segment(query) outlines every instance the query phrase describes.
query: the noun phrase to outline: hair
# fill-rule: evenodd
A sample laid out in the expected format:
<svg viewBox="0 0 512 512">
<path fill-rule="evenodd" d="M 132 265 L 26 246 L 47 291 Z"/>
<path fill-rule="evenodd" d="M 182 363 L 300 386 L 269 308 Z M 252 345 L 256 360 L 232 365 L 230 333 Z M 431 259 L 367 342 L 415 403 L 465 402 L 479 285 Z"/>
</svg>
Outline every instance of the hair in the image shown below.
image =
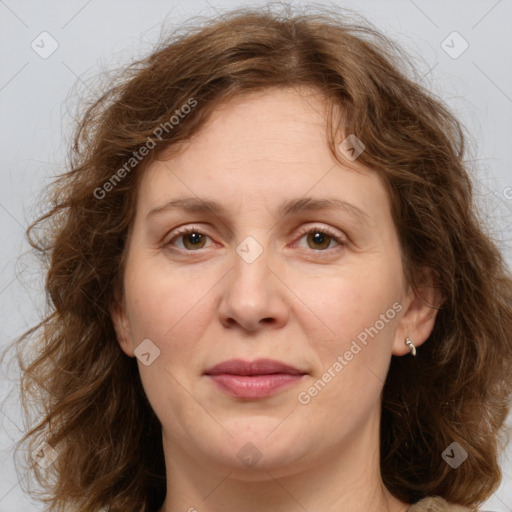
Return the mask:
<svg viewBox="0 0 512 512">
<path fill-rule="evenodd" d="M 264 10 L 238 9 L 215 19 L 193 19 L 171 36 L 162 37 L 150 53 L 126 66 L 101 95 L 87 104 L 79 120 L 64 171 L 51 184 L 48 210 L 28 227 L 27 236 L 45 264 L 47 313 L 43 320 L 15 341 L 21 372 L 21 395 L 25 416 L 37 419 L 19 443 L 30 453 L 44 441 L 56 450 L 59 456 L 46 470 L 27 459 L 52 511 L 147 511 L 161 507 L 167 490 L 160 424 L 142 389 L 136 359 L 126 356 L 118 345 L 109 310 L 121 297 L 127 236 L 133 223 L 139 180 L 146 167 L 198 133 L 218 106 L 249 94 L 287 87 L 320 92 L 328 107 L 326 134 L 331 152 L 341 164 L 348 165 L 336 148 L 336 137 L 354 134 L 366 147 L 357 162 L 377 172 L 388 191 L 401 248 L 404 276 L 420 298 L 427 284 L 424 277 L 427 267 L 435 272 L 435 287 L 441 297 L 433 330 L 415 358 L 393 356 L 383 391 L 380 442 L 380 469 L 384 484 L 393 495 L 410 504 L 433 494 L 467 507 L 482 503 L 497 489 L 501 478 L 498 456 L 505 443 L 505 425 L 512 389 L 512 278 L 496 245 L 487 233 L 474 201 L 463 127 L 443 102 L 420 84 L 409 55 L 370 23 L 339 9 L 326 8 L 312 12 L 273 9 L 268 5 Z M 467 460 L 455 470 L 442 460 L 441 453 L 454 441 L 467 451 Z"/>
</svg>

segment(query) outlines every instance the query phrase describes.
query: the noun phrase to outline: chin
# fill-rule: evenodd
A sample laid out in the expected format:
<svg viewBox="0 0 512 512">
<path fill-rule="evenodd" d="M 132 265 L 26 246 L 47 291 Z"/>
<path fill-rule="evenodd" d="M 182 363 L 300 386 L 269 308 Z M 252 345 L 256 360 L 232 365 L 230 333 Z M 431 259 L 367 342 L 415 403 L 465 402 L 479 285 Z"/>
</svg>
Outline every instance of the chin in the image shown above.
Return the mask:
<svg viewBox="0 0 512 512">
<path fill-rule="evenodd" d="M 242 481 L 252 482 L 267 481 L 272 477 L 283 477 L 297 472 L 297 461 L 305 455 L 290 451 L 290 447 L 282 447 L 281 449 L 266 447 L 259 448 L 253 443 L 249 442 L 242 445 L 241 449 L 234 452 L 224 453 L 221 457 L 214 462 L 219 463 L 231 472 L 230 477 Z"/>
<path fill-rule="evenodd" d="M 296 470 L 297 461 L 307 456 L 306 444 L 303 436 L 293 435 L 287 427 L 280 431 L 276 426 L 283 420 L 273 420 L 261 421 L 261 430 L 256 426 L 254 420 L 247 424 L 247 428 L 243 428 L 238 431 L 228 429 L 232 435 L 226 444 L 226 437 L 215 456 L 222 465 L 229 466 L 236 476 L 242 480 L 268 480 L 268 471 L 273 474 L 282 473 L 287 473 L 286 467 Z"/>
</svg>

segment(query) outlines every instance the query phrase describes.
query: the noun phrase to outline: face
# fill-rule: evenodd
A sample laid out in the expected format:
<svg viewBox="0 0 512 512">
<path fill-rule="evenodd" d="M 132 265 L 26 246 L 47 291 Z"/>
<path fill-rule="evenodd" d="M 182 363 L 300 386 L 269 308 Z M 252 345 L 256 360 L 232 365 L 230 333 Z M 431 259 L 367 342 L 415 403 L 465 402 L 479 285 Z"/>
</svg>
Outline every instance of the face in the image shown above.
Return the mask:
<svg viewBox="0 0 512 512">
<path fill-rule="evenodd" d="M 386 190 L 377 173 L 368 169 L 353 170 L 341 165 L 331 156 L 326 139 L 324 102 L 313 92 L 283 90 L 254 94 L 223 106 L 178 156 L 150 164 L 141 180 L 135 218 L 128 245 L 123 301 L 112 313 L 121 348 L 130 356 L 137 356 L 141 379 L 151 405 L 162 424 L 164 446 L 177 457 L 184 454 L 205 465 L 228 467 L 249 479 L 247 467 L 272 470 L 276 476 L 318 464 L 332 453 L 344 453 L 349 461 L 356 446 L 377 447 L 381 392 L 392 354 L 399 356 L 409 353 L 404 341 L 407 335 L 419 346 L 430 334 L 433 318 L 425 316 L 404 280 L 399 243 Z M 211 368 L 230 360 L 225 368 Z M 262 358 L 271 362 L 250 365 Z"/>
</svg>

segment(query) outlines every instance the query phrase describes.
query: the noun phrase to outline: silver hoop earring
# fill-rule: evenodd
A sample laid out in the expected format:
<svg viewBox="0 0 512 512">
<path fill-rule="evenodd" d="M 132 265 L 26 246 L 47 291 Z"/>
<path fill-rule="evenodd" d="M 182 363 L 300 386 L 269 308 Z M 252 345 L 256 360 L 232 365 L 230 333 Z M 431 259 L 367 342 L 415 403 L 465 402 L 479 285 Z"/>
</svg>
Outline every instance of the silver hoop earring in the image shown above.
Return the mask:
<svg viewBox="0 0 512 512">
<path fill-rule="evenodd" d="M 412 355 L 415 356 L 416 356 L 416 348 L 415 346 L 409 338 L 407 337 L 405 341 L 405 342 L 408 346 Z"/>
</svg>

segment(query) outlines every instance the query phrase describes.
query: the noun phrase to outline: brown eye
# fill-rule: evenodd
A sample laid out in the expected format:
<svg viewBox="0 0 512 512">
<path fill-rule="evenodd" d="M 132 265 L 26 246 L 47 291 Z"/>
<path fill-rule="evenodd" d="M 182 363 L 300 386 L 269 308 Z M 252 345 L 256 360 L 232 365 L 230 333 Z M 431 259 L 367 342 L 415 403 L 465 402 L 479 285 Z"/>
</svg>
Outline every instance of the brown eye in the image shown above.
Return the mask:
<svg viewBox="0 0 512 512">
<path fill-rule="evenodd" d="M 177 245 L 177 247 L 179 250 L 191 252 L 197 250 L 205 248 L 206 241 L 209 237 L 201 232 L 196 228 L 190 228 L 179 231 L 167 245 L 176 246 L 176 240 L 182 240 L 181 245 Z"/>
<path fill-rule="evenodd" d="M 346 240 L 339 234 L 325 227 L 311 227 L 313 228 L 306 229 L 301 232 L 301 236 L 299 240 L 305 238 L 307 247 L 302 246 L 315 252 L 327 252 L 328 249 L 336 250 L 341 249 L 346 245 Z"/>
<path fill-rule="evenodd" d="M 193 249 L 191 250 L 203 248 L 205 240 L 205 236 L 200 233 L 196 232 L 191 232 L 185 235 L 182 235 L 183 241 L 183 245 L 188 249 Z"/>
<path fill-rule="evenodd" d="M 328 248 L 332 240 L 330 236 L 322 232 L 318 231 L 313 232 L 308 234 L 307 239 L 310 248 L 315 249 L 319 249 L 323 250 Z"/>
</svg>

